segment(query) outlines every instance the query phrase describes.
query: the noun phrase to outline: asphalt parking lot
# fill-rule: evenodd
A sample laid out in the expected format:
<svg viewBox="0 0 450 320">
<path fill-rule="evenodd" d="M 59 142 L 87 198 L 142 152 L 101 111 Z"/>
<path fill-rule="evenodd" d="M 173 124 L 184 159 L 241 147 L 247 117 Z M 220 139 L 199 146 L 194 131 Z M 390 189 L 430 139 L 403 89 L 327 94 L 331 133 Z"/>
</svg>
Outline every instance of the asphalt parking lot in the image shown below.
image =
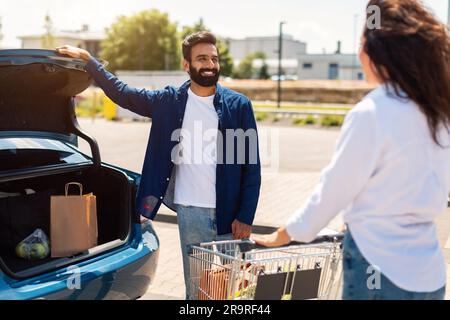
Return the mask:
<svg viewBox="0 0 450 320">
<path fill-rule="evenodd" d="M 308 198 L 319 178 L 320 172 L 329 162 L 339 133 L 335 128 L 326 130 L 309 128 L 277 125 L 263 125 L 259 127 L 260 136 L 267 136 L 262 143 L 273 144 L 275 152 L 266 152 L 262 150 L 261 158 L 263 165 L 263 175 L 260 199 L 255 219 L 255 224 L 262 227 L 278 227 Z M 81 127 L 97 139 L 103 161 L 130 169 L 137 172 L 141 171 L 151 123 L 147 122 L 134 122 L 124 121 L 116 122 L 84 118 L 79 120 Z M 160 239 L 161 245 L 160 256 L 156 276 L 146 295 L 141 299 L 184 299 L 184 286 L 181 255 L 181 250 L 179 246 L 178 229 L 176 224 L 156 221 L 154 225 Z M 443 249 L 447 264 L 450 265 L 450 209 L 445 214 L 441 215 L 437 222 L 438 235 Z M 327 227 L 338 230 L 343 226 L 341 218 L 337 216 Z M 168 208 L 163 208 L 160 212 L 163 217 L 173 217 L 164 221 L 176 221 L 175 215 Z M 80 142 L 80 149 L 88 150 L 86 143 Z M 447 299 L 450 299 L 450 290 L 447 290 Z"/>
</svg>

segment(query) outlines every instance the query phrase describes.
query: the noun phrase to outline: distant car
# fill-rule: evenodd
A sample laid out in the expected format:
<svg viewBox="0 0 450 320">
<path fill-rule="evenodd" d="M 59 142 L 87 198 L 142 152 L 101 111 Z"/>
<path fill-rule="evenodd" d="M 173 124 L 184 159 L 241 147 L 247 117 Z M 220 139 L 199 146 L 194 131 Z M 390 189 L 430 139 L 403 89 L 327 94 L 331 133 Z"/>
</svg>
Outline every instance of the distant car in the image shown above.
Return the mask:
<svg viewBox="0 0 450 320">
<path fill-rule="evenodd" d="M 102 162 L 96 141 L 79 127 L 75 114 L 73 97 L 84 90 L 92 83 L 92 79 L 85 70 L 85 63 L 47 50 L 0 50 L 0 240 L 0 299 L 137 299 L 145 293 L 155 274 L 159 251 L 159 240 L 149 220 L 142 224 L 135 208 L 135 197 L 140 178 L 139 174 Z M 17 257 L 11 238 L 2 239 L 2 235 L 22 232 L 22 237 L 40 227 L 49 235 L 49 194 L 64 194 L 64 187 L 67 182 L 81 182 L 84 188 L 84 193 L 93 192 L 97 197 L 98 246 L 71 257 L 28 260 Z M 90 144 L 91 154 L 87 156 L 78 149 L 78 137 L 86 140 Z M 47 215 L 42 208 L 47 208 Z"/>
</svg>

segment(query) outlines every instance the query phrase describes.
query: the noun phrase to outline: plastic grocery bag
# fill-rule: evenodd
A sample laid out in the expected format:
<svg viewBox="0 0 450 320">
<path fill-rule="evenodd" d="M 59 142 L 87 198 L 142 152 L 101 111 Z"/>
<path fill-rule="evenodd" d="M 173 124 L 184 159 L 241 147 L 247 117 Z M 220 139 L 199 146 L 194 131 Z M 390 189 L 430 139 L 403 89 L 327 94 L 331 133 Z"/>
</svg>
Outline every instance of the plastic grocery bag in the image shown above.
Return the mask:
<svg viewBox="0 0 450 320">
<path fill-rule="evenodd" d="M 50 253 L 49 242 L 48 238 L 44 232 L 40 229 L 36 229 L 33 233 L 19 243 L 16 247 L 16 253 L 18 257 L 31 260 L 32 259 L 43 259 L 47 257 Z"/>
</svg>

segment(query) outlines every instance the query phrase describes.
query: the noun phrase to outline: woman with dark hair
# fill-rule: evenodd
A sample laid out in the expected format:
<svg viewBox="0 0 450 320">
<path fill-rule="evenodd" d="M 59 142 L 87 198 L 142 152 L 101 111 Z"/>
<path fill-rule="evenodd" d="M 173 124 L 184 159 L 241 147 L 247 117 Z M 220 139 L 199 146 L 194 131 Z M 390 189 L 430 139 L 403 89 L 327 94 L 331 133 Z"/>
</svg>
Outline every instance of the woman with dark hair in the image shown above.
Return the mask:
<svg viewBox="0 0 450 320">
<path fill-rule="evenodd" d="M 257 243 L 267 246 L 279 246 L 287 244 L 293 239 L 304 242 L 312 241 L 321 229 L 325 227 L 335 215 L 342 211 L 347 228 L 343 245 L 344 299 L 443 299 L 445 295 L 446 267 L 438 239 L 434 220 L 446 210 L 450 185 L 450 44 L 448 27 L 440 22 L 417 0 L 371 0 L 367 7 L 378 6 L 381 20 L 379 28 L 372 28 L 368 22 L 373 18 L 369 14 L 361 40 L 360 58 L 366 78 L 377 87 L 349 112 L 345 120 L 332 161 L 322 172 L 321 179 L 312 196 L 289 220 L 286 225 L 273 234 L 255 239 Z"/>
</svg>

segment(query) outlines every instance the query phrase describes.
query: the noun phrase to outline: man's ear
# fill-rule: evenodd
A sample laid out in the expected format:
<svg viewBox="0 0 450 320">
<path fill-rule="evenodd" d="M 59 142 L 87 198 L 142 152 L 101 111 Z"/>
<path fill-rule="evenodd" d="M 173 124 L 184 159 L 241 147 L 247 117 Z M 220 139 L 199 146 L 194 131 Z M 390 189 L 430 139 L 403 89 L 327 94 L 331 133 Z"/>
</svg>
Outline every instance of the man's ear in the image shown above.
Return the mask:
<svg viewBox="0 0 450 320">
<path fill-rule="evenodd" d="M 185 71 L 189 73 L 189 69 L 190 63 L 185 59 L 184 58 L 182 62 L 184 71 Z"/>
</svg>

